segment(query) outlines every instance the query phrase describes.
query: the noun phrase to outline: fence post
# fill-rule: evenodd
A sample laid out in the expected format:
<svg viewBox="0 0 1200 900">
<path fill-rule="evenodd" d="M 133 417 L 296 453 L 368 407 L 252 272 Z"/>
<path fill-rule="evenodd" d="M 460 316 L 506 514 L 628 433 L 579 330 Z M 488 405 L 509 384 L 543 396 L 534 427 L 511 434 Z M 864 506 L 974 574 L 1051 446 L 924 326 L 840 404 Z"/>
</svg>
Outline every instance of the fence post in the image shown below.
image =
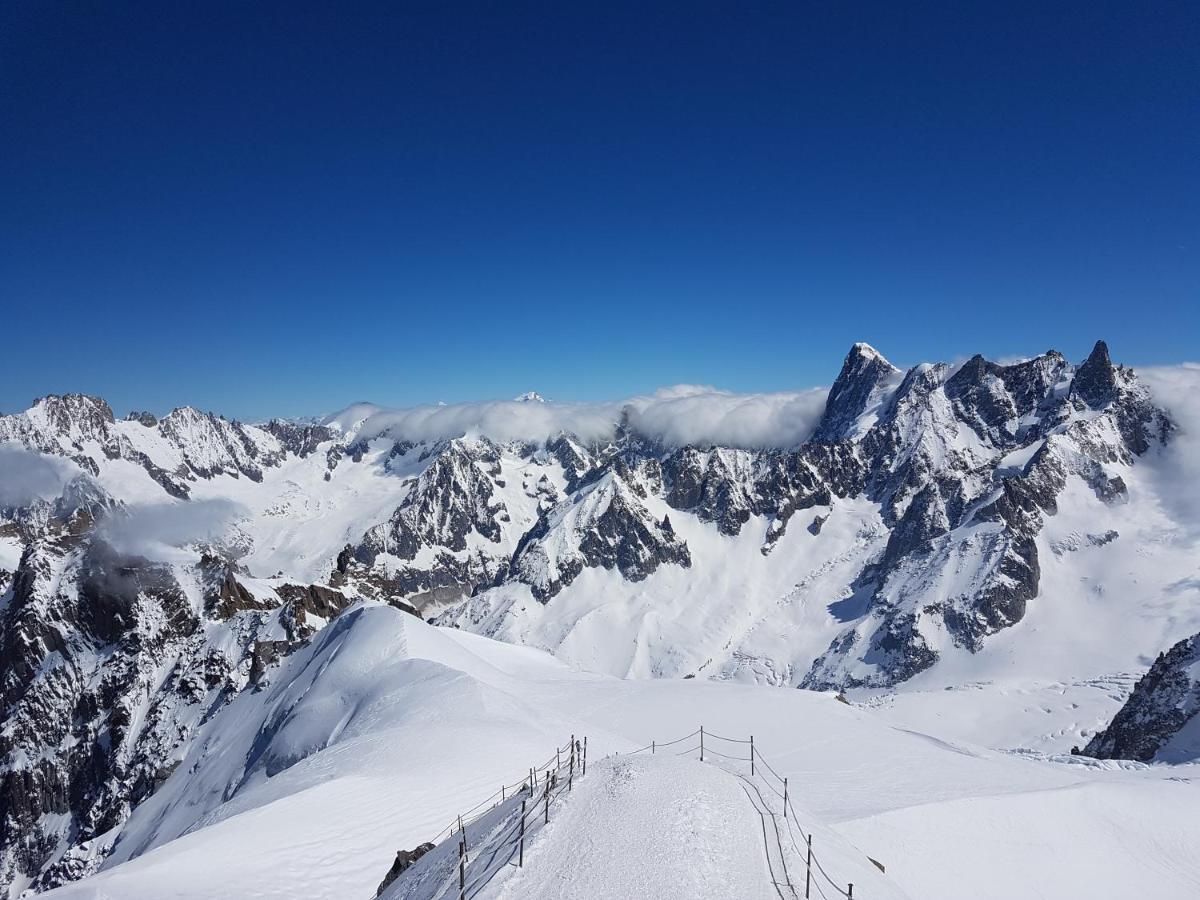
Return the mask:
<svg viewBox="0 0 1200 900">
<path fill-rule="evenodd" d="M 700 761 L 704 761 L 704 730 L 702 725 L 700 728 Z"/>
<path fill-rule="evenodd" d="M 561 766 L 561 753 L 560 749 L 556 748 L 556 763 L 555 768 L 560 770 Z"/>
<path fill-rule="evenodd" d="M 812 837 L 811 832 L 807 837 L 806 875 L 805 886 L 805 896 L 806 900 L 810 897 L 811 870 L 812 858 Z"/>
<path fill-rule="evenodd" d="M 847 896 L 848 900 L 852 900 L 853 896 L 853 883 L 849 883 Z"/>
<path fill-rule="evenodd" d="M 750 760 L 751 774 L 753 777 L 755 773 L 754 754 L 755 756 L 754 739 L 753 734 L 750 737 L 750 749 L 751 755 Z"/>
<path fill-rule="evenodd" d="M 549 820 L 549 810 L 550 788 L 549 779 L 547 779 L 544 795 L 544 824 L 548 824 Z"/>
<path fill-rule="evenodd" d="M 523 858 L 525 830 L 526 805 L 527 801 L 523 798 L 521 809 L 520 833 L 519 844 L 519 867 L 523 867 Z"/>
<path fill-rule="evenodd" d="M 569 777 L 573 779 L 573 774 L 575 766 L 575 738 L 573 734 L 571 737 L 571 745 L 569 765 L 570 765 L 570 773 Z"/>
<path fill-rule="evenodd" d="M 784 793 L 783 803 L 784 809 L 784 815 L 785 821 L 787 820 L 788 800 L 788 781 L 786 777 L 783 779 Z"/>
<path fill-rule="evenodd" d="M 587 754 L 587 745 L 588 739 L 586 735 L 583 740 L 582 776 L 586 776 Z"/>
<path fill-rule="evenodd" d="M 651 747 L 653 756 L 656 752 L 656 743 L 652 739 L 652 743 Z"/>
<path fill-rule="evenodd" d="M 465 900 L 465 843 L 460 840 L 459 851 L 459 900 Z"/>
<path fill-rule="evenodd" d="M 505 801 L 506 797 L 506 786 L 502 785 L 501 793 L 502 799 L 502 803 Z"/>
</svg>

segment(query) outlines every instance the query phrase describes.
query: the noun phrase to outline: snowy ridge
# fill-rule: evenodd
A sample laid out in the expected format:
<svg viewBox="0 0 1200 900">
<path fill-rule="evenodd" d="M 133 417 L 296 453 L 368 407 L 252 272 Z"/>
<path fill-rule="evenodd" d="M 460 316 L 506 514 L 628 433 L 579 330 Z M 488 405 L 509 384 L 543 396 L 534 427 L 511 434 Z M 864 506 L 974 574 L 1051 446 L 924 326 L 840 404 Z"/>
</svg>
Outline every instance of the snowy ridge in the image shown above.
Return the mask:
<svg viewBox="0 0 1200 900">
<path fill-rule="evenodd" d="M 723 876 L 703 860 L 706 853 L 771 892 L 760 819 L 730 766 L 746 775 L 746 765 L 714 756 L 726 748 L 706 735 L 705 759 L 662 756 L 689 743 L 624 757 L 657 735 L 685 734 L 695 721 L 718 722 L 723 736 L 753 735 L 772 771 L 788 779 L 793 824 L 814 835 L 814 852 L 835 884 L 854 882 L 856 896 L 956 898 L 968 882 L 977 896 L 992 900 L 1035 895 L 1039 885 L 1057 885 L 1067 895 L 1119 896 L 1144 890 L 1179 900 L 1192 895 L 1200 879 L 1193 852 L 1195 790 L 1188 769 L 1091 765 L 993 751 L 887 723 L 880 716 L 821 694 L 697 680 L 620 680 L 574 671 L 542 653 L 424 624 L 389 607 L 367 606 L 343 615 L 338 632 L 283 661 L 267 690 L 243 694 L 204 725 L 197 750 L 129 821 L 123 854 L 90 877 L 51 893 L 54 898 L 275 898 L 305 896 L 322 900 L 372 896 L 401 850 L 416 848 L 463 810 L 531 764 L 538 764 L 558 734 L 589 735 L 588 773 L 551 812 L 550 826 L 527 842 L 524 870 L 508 867 L 479 896 L 566 897 L 575 885 L 609 885 L 613 897 L 638 878 L 674 897 L 663 876 L 712 880 L 690 896 L 725 897 Z M 260 763 L 241 755 L 255 724 L 271 723 Z M 451 897 L 457 892 L 457 850 L 452 840 L 444 848 Z M 765 787 L 780 784 L 766 768 L 753 776 L 768 804 L 782 802 Z M 650 832 L 654 821 L 665 825 L 675 857 Z M 627 857 L 639 834 L 647 854 Z M 789 852 L 787 825 L 780 822 L 780 843 Z M 589 829 L 590 819 L 625 826 Z"/>
<path fill-rule="evenodd" d="M 137 811 L 159 794 L 210 721 L 242 695 L 270 690 L 292 659 L 358 601 L 383 602 L 445 625 L 553 652 L 565 662 L 619 676 L 710 679 L 847 691 L 866 702 L 900 690 L 880 714 L 926 716 L 928 697 L 962 708 L 968 697 L 1004 715 L 967 715 L 961 737 L 1056 755 L 1088 743 L 1120 707 L 1135 678 L 1165 649 L 1200 631 L 1194 524 L 1167 484 L 1192 435 L 1163 411 L 1133 371 L 1112 362 L 1102 342 L 1078 365 L 1052 351 L 1010 366 L 975 357 L 961 366 L 919 365 L 902 374 L 870 346 L 855 345 L 819 412 L 809 415 L 809 397 L 744 398 L 691 388 L 606 409 L 530 401 L 392 412 L 361 404 L 323 420 L 246 425 L 187 408 L 117 420 L 104 400 L 80 395 L 41 398 L 26 412 L 0 418 L 0 632 L 7 731 L 0 731 L 0 881 L 45 889 L 101 867 Z M 678 441 L 693 416 L 729 443 Z M 532 421 L 537 437 L 513 436 Z"/>
</svg>

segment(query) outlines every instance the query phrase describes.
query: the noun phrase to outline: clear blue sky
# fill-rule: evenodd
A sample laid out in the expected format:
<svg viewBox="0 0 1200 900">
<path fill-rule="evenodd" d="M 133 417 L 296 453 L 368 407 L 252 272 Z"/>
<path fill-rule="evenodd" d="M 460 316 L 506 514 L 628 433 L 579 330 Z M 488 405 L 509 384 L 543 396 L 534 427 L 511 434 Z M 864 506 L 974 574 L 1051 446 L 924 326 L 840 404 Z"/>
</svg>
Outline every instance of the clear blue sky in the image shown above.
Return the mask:
<svg viewBox="0 0 1200 900">
<path fill-rule="evenodd" d="M 99 392 L 121 410 L 192 404 L 246 418 L 321 412 L 361 398 L 394 405 L 510 396 L 532 388 L 558 399 L 608 399 L 683 381 L 752 392 L 830 383 L 850 342 L 867 339 L 900 364 L 980 353 L 999 356 L 1057 348 L 1078 359 L 1102 336 L 1120 362 L 1165 363 L 1200 357 L 1200 16 L 1195 3 L 557 3 L 57 2 L 10 0 L 0 6 L 0 304 L 3 308 L 0 410 L 14 411 L 42 392 Z"/>
</svg>

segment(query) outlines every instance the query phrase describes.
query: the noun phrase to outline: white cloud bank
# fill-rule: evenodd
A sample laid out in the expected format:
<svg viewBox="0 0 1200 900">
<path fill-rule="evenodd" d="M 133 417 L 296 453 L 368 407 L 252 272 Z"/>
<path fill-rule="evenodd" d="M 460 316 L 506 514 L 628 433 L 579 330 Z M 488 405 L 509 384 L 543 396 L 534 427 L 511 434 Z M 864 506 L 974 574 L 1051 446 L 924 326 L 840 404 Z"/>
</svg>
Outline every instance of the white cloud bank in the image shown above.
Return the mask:
<svg viewBox="0 0 1200 900">
<path fill-rule="evenodd" d="M 118 552 L 164 562 L 189 559 L 181 549 L 200 542 L 218 542 L 227 536 L 231 525 L 248 513 L 245 509 L 232 501 L 221 499 L 209 499 L 133 505 L 114 510 L 104 518 L 99 527 L 99 535 Z"/>
<path fill-rule="evenodd" d="M 643 436 L 674 446 L 686 444 L 714 444 L 752 449 L 796 446 L 811 434 L 824 409 L 827 389 L 819 387 L 804 391 L 755 394 L 738 394 L 704 386 L 680 385 L 620 402 L 588 404 L 544 402 L 495 401 L 372 411 L 362 423 L 356 435 L 365 440 L 386 434 L 394 439 L 425 442 L 478 434 L 500 441 L 520 440 L 542 442 L 566 431 L 586 441 L 602 441 L 612 436 L 622 420 Z M 325 422 L 341 426 L 357 418 L 345 411 L 326 418 Z"/>
<path fill-rule="evenodd" d="M 0 507 L 24 507 L 39 499 L 52 499 L 58 497 L 67 483 L 81 471 L 75 464 L 65 459 L 36 452 L 16 442 L 2 442 L 0 446 Z"/>
<path fill-rule="evenodd" d="M 1138 375 L 1150 390 L 1155 402 L 1169 413 L 1178 430 L 1154 465 L 1160 498 L 1164 506 L 1193 536 L 1200 535 L 1200 363 L 1185 363 L 1177 366 L 1148 367 L 1136 369 Z"/>
</svg>

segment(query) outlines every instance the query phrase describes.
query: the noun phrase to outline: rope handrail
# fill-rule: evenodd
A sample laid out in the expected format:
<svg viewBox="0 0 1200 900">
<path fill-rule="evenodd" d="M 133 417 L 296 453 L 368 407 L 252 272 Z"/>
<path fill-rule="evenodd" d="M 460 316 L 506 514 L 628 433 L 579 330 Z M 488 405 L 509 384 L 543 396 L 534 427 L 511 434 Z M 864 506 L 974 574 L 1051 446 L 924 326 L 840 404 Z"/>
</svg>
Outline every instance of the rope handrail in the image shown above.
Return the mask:
<svg viewBox="0 0 1200 900">
<path fill-rule="evenodd" d="M 701 743 L 672 755 L 685 755 L 700 751 L 702 760 L 708 755 L 751 765 L 751 777 L 758 777 L 771 792 L 782 801 L 784 819 L 791 845 L 796 854 L 804 856 L 810 872 L 813 866 L 833 890 L 847 900 L 853 900 L 853 885 L 848 885 L 848 889 L 841 888 L 824 869 L 817 856 L 811 849 L 811 834 L 806 834 L 800 824 L 787 789 L 787 779 L 780 775 L 755 746 L 753 737 L 742 739 L 729 738 L 701 728 L 688 735 L 666 742 L 653 741 L 650 745 L 619 755 L 632 755 L 674 745 L 697 735 L 701 735 Z M 722 753 L 704 745 L 704 738 L 751 745 L 751 757 L 737 757 Z M 785 788 L 783 794 L 754 766 L 759 762 L 765 770 Z M 807 845 L 803 854 L 797 844 L 792 829 L 792 821 Z M 790 881 L 778 882 L 772 873 L 772 883 L 778 889 L 781 883 L 795 890 Z M 776 838 L 782 855 L 782 836 L 775 823 Z M 825 895 L 818 882 L 812 881 L 812 885 L 825 899 Z M 758 786 L 739 773 L 741 778 L 758 791 Z M 770 813 L 773 820 L 778 816 L 774 813 Z"/>
<path fill-rule="evenodd" d="M 666 742 L 657 743 L 657 747 L 664 747 L 673 745 L 698 735 L 701 733 L 701 729 L 697 729 L 697 730 L 680 738 Z"/>
<path fill-rule="evenodd" d="M 704 732 L 705 736 L 733 743 L 750 744 L 754 742 L 750 739 L 736 739 L 722 736 L 706 730 Z"/>
<path fill-rule="evenodd" d="M 523 865 L 525 842 L 549 822 L 550 811 L 570 789 L 575 777 L 582 777 L 586 766 L 586 751 L 580 758 L 575 739 L 560 748 L 542 766 L 532 767 L 524 778 L 498 790 L 454 820 L 431 843 L 438 844 L 443 835 L 459 831 L 459 857 L 455 866 L 452 854 L 442 853 L 433 871 L 440 876 L 443 864 L 451 866 L 446 880 L 431 897 L 443 900 L 471 900 L 520 854 L 517 865 Z M 763 758 L 752 737 L 742 740 L 715 734 L 702 728 L 681 737 L 618 754 L 631 755 L 674 747 L 700 735 L 700 741 L 682 750 L 671 750 L 666 754 L 684 756 L 699 752 L 701 761 L 710 756 L 749 766 L 749 771 L 730 770 L 743 782 L 743 790 L 760 817 L 770 880 L 781 900 L 799 900 L 800 894 L 789 873 L 783 835 L 805 869 L 805 897 L 810 897 L 810 887 L 827 900 L 822 881 L 841 898 L 853 900 L 853 884 L 844 890 L 827 872 L 812 849 L 812 837 L 800 825 L 784 778 Z M 705 744 L 707 739 L 750 745 L 750 756 L 742 757 L 717 751 Z M 782 802 L 782 812 L 774 812 L 760 788 L 765 787 Z M 768 774 L 784 787 L 783 793 L 767 778 Z M 480 825 L 491 814 L 497 815 L 493 822 Z M 803 849 L 796 839 L 796 831 L 805 843 Z M 473 834 L 466 829 L 478 826 L 478 833 Z M 814 867 L 821 879 L 811 878 Z M 777 820 L 782 813 L 784 828 Z"/>
<path fill-rule="evenodd" d="M 706 754 L 710 754 L 734 761 L 743 762 L 750 762 L 749 758 L 733 756 L 716 751 L 710 748 L 705 749 Z"/>
</svg>

